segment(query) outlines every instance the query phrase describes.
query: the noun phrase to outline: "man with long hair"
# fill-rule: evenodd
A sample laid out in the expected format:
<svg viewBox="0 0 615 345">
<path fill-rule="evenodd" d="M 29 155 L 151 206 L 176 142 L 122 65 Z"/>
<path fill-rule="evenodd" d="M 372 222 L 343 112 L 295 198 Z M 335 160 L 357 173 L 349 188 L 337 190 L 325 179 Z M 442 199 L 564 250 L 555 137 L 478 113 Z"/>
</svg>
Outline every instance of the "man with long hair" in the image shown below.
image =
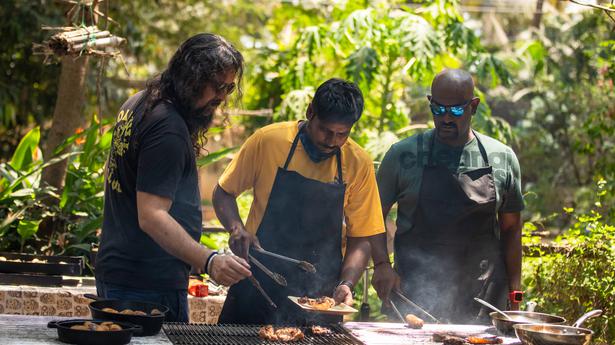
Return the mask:
<svg viewBox="0 0 615 345">
<path fill-rule="evenodd" d="M 170 308 L 165 321 L 188 321 L 187 291 L 189 270 L 192 266 L 211 275 L 220 284 L 231 285 L 250 275 L 249 266 L 244 259 L 231 255 L 221 255 L 199 244 L 202 218 L 196 159 L 204 143 L 204 136 L 212 121 L 215 111 L 236 88 L 241 95 L 239 86 L 243 72 L 243 56 L 222 37 L 211 34 L 198 34 L 185 41 L 175 53 L 164 72 L 148 82 L 147 88 L 128 99 L 122 106 L 118 114 L 106 171 L 105 200 L 103 228 L 96 268 L 97 295 L 106 298 L 147 301 L 164 305 Z"/>
</svg>

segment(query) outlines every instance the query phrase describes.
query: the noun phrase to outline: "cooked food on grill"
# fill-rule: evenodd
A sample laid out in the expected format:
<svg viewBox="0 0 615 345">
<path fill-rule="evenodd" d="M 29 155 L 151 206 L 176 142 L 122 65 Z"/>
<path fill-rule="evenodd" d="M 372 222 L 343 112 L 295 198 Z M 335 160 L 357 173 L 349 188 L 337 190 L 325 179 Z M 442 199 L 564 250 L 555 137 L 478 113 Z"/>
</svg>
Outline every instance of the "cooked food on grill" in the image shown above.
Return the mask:
<svg viewBox="0 0 615 345">
<path fill-rule="evenodd" d="M 147 316 L 148 314 L 145 312 L 139 310 L 125 309 L 121 311 L 116 310 L 112 308 L 103 308 L 102 311 L 105 312 L 118 314 L 133 315 Z M 158 309 L 154 309 L 151 311 L 151 315 L 158 315 L 162 314 Z"/>
<path fill-rule="evenodd" d="M 465 345 L 467 344 L 463 338 L 452 337 L 448 337 L 443 341 L 443 345 Z"/>
<path fill-rule="evenodd" d="M 259 330 L 259 337 L 264 340 L 273 341 L 290 342 L 299 341 L 304 339 L 304 335 L 302 331 L 295 327 L 283 327 L 276 329 L 272 325 L 268 325 L 263 327 Z"/>
<path fill-rule="evenodd" d="M 298 299 L 298 303 L 302 304 L 309 307 L 319 310 L 327 310 L 336 305 L 335 300 L 329 297 L 320 297 L 315 299 L 305 296 Z"/>
<path fill-rule="evenodd" d="M 463 345 L 467 344 L 464 338 L 457 335 L 457 334 L 449 332 L 441 332 L 439 333 L 437 332 L 433 334 L 433 341 L 436 342 L 440 342 L 444 344 L 445 345 Z"/>
<path fill-rule="evenodd" d="M 499 344 L 504 343 L 502 339 L 496 336 L 471 336 L 466 338 L 466 341 L 471 344 Z"/>
<path fill-rule="evenodd" d="M 108 321 L 98 324 L 88 321 L 87 321 L 82 324 L 77 324 L 70 327 L 72 329 L 78 330 L 95 331 L 117 331 L 122 330 L 122 327 L 112 322 L 108 322 Z"/>
<path fill-rule="evenodd" d="M 422 328 L 424 324 L 423 320 L 419 318 L 413 314 L 406 314 L 405 317 L 406 322 L 409 327 L 415 329 L 420 329 Z"/>
<path fill-rule="evenodd" d="M 488 335 L 484 335 L 462 336 L 464 335 L 449 332 L 439 333 L 433 333 L 433 342 L 441 342 L 445 345 L 477 344 L 502 344 L 504 340 L 496 336 Z"/>
<path fill-rule="evenodd" d="M 310 328 L 311 333 L 315 335 L 328 335 L 333 333 L 332 330 L 326 327 L 314 325 Z"/>
</svg>

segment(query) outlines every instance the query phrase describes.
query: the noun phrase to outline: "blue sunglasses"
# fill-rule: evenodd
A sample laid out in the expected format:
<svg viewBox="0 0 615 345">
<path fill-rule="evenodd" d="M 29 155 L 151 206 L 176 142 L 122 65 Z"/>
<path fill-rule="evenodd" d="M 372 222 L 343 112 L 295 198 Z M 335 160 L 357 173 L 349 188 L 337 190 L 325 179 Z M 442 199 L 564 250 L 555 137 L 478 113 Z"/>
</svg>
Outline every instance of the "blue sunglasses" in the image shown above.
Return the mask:
<svg viewBox="0 0 615 345">
<path fill-rule="evenodd" d="M 465 103 L 460 105 L 444 106 L 433 102 L 433 100 L 430 100 L 430 107 L 431 111 L 434 116 L 444 116 L 447 112 L 456 117 L 461 117 L 464 113 L 466 108 L 472 101 L 471 99 Z"/>
</svg>

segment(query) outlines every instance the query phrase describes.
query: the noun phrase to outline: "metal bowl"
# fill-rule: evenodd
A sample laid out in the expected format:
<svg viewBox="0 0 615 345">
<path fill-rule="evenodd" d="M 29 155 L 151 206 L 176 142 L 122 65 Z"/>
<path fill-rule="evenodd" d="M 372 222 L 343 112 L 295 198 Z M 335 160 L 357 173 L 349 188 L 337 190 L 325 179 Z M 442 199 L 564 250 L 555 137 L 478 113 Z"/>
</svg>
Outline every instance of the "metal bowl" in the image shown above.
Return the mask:
<svg viewBox="0 0 615 345">
<path fill-rule="evenodd" d="M 517 336 L 524 345 L 586 345 L 590 344 L 592 336 L 594 332 L 589 329 L 576 327 L 548 324 L 516 324 L 513 327 Z"/>
<path fill-rule="evenodd" d="M 521 324 L 564 324 L 567 320 L 564 318 L 559 316 L 548 314 L 535 312 L 521 311 L 505 311 L 504 313 L 511 317 L 513 320 L 508 320 L 503 316 L 496 312 L 492 312 L 489 314 L 493 324 L 499 333 L 506 335 L 514 336 L 515 332 L 512 325 Z"/>
</svg>

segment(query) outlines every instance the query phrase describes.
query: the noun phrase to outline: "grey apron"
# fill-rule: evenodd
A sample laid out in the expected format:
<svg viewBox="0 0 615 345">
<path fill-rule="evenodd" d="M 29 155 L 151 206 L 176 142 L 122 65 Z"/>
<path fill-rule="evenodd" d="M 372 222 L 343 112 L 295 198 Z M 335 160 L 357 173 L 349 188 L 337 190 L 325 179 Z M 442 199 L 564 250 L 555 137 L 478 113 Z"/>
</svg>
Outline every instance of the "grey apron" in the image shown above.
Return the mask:
<svg viewBox="0 0 615 345">
<path fill-rule="evenodd" d="M 421 188 L 413 227 L 410 231 L 395 236 L 395 267 L 402 279 L 402 290 L 408 297 L 440 319 L 455 323 L 484 323 L 489 315 L 472 298 L 480 297 L 500 308 L 505 308 L 507 292 L 507 276 L 500 242 L 494 231 L 497 220 L 496 213 L 496 192 L 492 168 L 480 139 L 475 135 L 484 164 L 481 168 L 453 174 L 444 166 L 435 165 L 432 160 L 433 142 L 436 134 L 433 133 L 430 144 L 428 162 L 423 171 Z M 423 133 L 418 137 L 418 148 L 423 148 Z"/>
<path fill-rule="evenodd" d="M 337 176 L 335 182 L 327 183 L 307 178 L 294 171 L 287 170 L 298 143 L 298 134 L 294 140 L 284 166 L 278 169 L 265 212 L 256 234 L 262 247 L 266 250 L 313 263 L 318 271 L 314 274 L 305 272 L 293 264 L 263 255 L 255 251 L 250 253 L 273 271 L 284 275 L 288 283 L 287 288 L 279 285 L 257 268 L 253 268 L 252 273 L 279 308 L 273 310 L 246 278 L 230 288 L 218 323 L 265 324 L 292 324 L 296 325 L 319 324 L 341 322 L 341 317 L 305 312 L 289 300 L 287 296 L 308 296 L 312 297 L 331 296 L 337 286 L 342 265 L 342 230 L 345 187 L 343 182 L 340 153 L 336 154 L 337 166 Z M 300 123 L 299 131 L 304 130 L 304 123 Z"/>
</svg>

